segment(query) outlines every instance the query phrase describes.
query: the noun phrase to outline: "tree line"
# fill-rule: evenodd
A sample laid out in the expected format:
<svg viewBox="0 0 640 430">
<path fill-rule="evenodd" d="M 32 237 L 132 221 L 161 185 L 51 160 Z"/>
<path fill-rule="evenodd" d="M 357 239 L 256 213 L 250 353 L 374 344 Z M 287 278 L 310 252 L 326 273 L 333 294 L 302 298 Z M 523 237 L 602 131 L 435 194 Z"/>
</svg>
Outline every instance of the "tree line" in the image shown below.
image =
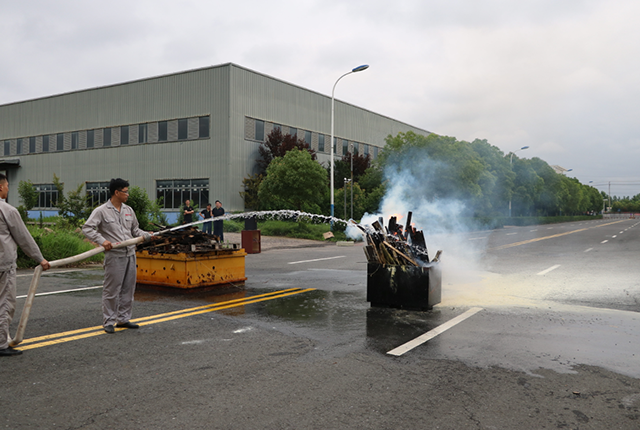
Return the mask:
<svg viewBox="0 0 640 430">
<path fill-rule="evenodd" d="M 462 201 L 466 212 L 462 216 L 485 217 L 507 217 L 510 201 L 512 216 L 546 216 L 577 215 L 601 212 L 606 195 L 595 188 L 556 172 L 543 160 L 536 157 L 529 159 L 503 152 L 483 139 L 466 142 L 452 137 L 433 134 L 425 136 L 410 131 L 386 138 L 386 144 L 375 161 L 369 155 L 348 153 L 334 161 L 335 214 L 346 219 L 351 213 L 351 184 L 353 188 L 353 217 L 359 220 L 365 212 L 373 213 L 377 211 L 390 183 L 405 174 L 414 180 L 411 192 L 421 199 L 456 199 Z M 257 210 L 292 209 L 328 215 L 330 210 L 329 183 L 330 167 L 318 164 L 315 152 L 302 140 L 275 129 L 260 146 L 256 173 L 244 179 L 244 190 L 241 194 L 247 208 Z M 350 179 L 352 159 L 354 183 L 345 183 L 345 178 Z M 343 213 L 346 192 L 347 214 Z"/>
</svg>

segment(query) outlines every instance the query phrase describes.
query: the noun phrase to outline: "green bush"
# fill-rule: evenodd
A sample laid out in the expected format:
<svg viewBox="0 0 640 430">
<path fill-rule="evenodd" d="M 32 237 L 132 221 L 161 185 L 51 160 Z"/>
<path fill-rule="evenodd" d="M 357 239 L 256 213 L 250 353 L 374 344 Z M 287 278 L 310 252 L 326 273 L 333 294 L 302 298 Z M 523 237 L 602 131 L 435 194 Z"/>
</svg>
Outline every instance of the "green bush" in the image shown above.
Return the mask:
<svg viewBox="0 0 640 430">
<path fill-rule="evenodd" d="M 226 232 L 240 232 L 245 229 L 244 228 L 244 221 L 242 220 L 224 220 L 223 225 L 223 231 Z"/>
<path fill-rule="evenodd" d="M 52 261 L 77 255 L 95 248 L 92 244 L 87 241 L 82 233 L 69 230 L 65 230 L 57 229 L 52 232 L 48 232 L 41 228 L 29 226 L 28 228 L 39 247 L 45 259 Z M 39 263 L 30 258 L 19 248 L 17 262 L 18 268 L 33 268 Z M 103 254 L 101 253 L 90 258 L 78 264 L 82 264 L 88 262 L 103 262 Z"/>
</svg>

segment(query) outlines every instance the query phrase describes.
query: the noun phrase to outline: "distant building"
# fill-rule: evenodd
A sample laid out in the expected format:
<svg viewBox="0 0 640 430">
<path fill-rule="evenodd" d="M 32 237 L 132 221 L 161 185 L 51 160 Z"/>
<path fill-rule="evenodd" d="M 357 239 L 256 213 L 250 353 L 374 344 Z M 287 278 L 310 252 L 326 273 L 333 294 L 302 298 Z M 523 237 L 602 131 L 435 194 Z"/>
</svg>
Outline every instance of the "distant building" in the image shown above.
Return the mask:
<svg viewBox="0 0 640 430">
<path fill-rule="evenodd" d="M 558 165 L 551 165 L 550 167 L 558 174 L 564 174 L 567 172 L 571 171 L 573 169 L 567 169 L 562 167 Z"/>
<path fill-rule="evenodd" d="M 17 189 L 20 180 L 32 180 L 40 196 L 37 211 L 52 211 L 57 194 L 51 182 L 54 174 L 60 177 L 68 192 L 84 182 L 87 194 L 93 202 L 102 203 L 108 198 L 108 183 L 111 178 L 121 177 L 145 189 L 152 199 L 163 197 L 163 208 L 174 220 L 180 204 L 189 199 L 200 207 L 217 199 L 221 200 L 227 212 L 244 210 L 244 203 L 240 195 L 243 178 L 253 173 L 259 145 L 275 127 L 305 140 L 318 154 L 319 161 L 329 165 L 331 101 L 330 97 L 236 65 L 230 63 L 221 65 L 13 103 L 0 105 L 0 170 L 8 176 L 10 184 L 10 203 L 20 205 Z M 354 142 L 358 150 L 375 158 L 388 135 L 411 131 L 425 135 L 429 132 L 379 114 L 336 100 L 335 111 L 335 156 L 341 157 L 350 142 Z"/>
</svg>

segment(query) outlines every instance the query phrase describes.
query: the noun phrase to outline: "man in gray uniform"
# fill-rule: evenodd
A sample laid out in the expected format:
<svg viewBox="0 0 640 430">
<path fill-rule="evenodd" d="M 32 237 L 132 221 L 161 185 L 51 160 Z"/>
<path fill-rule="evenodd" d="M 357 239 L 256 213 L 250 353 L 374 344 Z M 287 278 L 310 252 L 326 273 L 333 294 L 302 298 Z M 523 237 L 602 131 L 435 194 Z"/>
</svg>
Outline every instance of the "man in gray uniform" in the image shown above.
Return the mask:
<svg viewBox="0 0 640 430">
<path fill-rule="evenodd" d="M 144 236 L 146 241 L 150 239 L 150 235 L 140 229 L 135 213 L 131 207 L 125 204 L 129 195 L 129 183 L 121 178 L 111 180 L 110 185 L 111 199 L 94 210 L 82 228 L 83 232 L 88 239 L 103 246 L 105 250 L 105 258 L 104 263 L 105 275 L 102 298 L 103 322 L 104 330 L 108 333 L 115 333 L 114 325 L 123 328 L 138 329 L 138 325 L 130 322 L 136 282 L 136 266 L 135 245 L 124 248 L 112 249 L 113 244 L 137 237 Z"/>
<path fill-rule="evenodd" d="M 43 257 L 40 250 L 24 224 L 17 210 L 6 202 L 9 186 L 6 175 L 0 173 L 0 356 L 7 356 L 23 354 L 21 350 L 16 350 L 9 346 L 9 327 L 14 315 L 16 302 L 16 272 L 17 246 L 21 247 L 28 256 L 39 262 L 44 270 L 48 270 L 51 266 Z"/>
</svg>

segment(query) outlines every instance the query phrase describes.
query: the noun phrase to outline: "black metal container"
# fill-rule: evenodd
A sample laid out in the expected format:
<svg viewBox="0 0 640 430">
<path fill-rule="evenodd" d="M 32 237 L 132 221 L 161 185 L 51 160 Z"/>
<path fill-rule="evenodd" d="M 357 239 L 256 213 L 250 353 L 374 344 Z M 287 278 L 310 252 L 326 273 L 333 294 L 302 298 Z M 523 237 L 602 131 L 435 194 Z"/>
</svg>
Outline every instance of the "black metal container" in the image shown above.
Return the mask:
<svg viewBox="0 0 640 430">
<path fill-rule="evenodd" d="M 374 307 L 388 307 L 412 310 L 429 310 L 441 301 L 441 271 L 438 262 L 433 262 L 424 267 L 392 265 L 385 265 L 374 263 L 368 263 L 367 272 L 367 300 Z"/>
</svg>

